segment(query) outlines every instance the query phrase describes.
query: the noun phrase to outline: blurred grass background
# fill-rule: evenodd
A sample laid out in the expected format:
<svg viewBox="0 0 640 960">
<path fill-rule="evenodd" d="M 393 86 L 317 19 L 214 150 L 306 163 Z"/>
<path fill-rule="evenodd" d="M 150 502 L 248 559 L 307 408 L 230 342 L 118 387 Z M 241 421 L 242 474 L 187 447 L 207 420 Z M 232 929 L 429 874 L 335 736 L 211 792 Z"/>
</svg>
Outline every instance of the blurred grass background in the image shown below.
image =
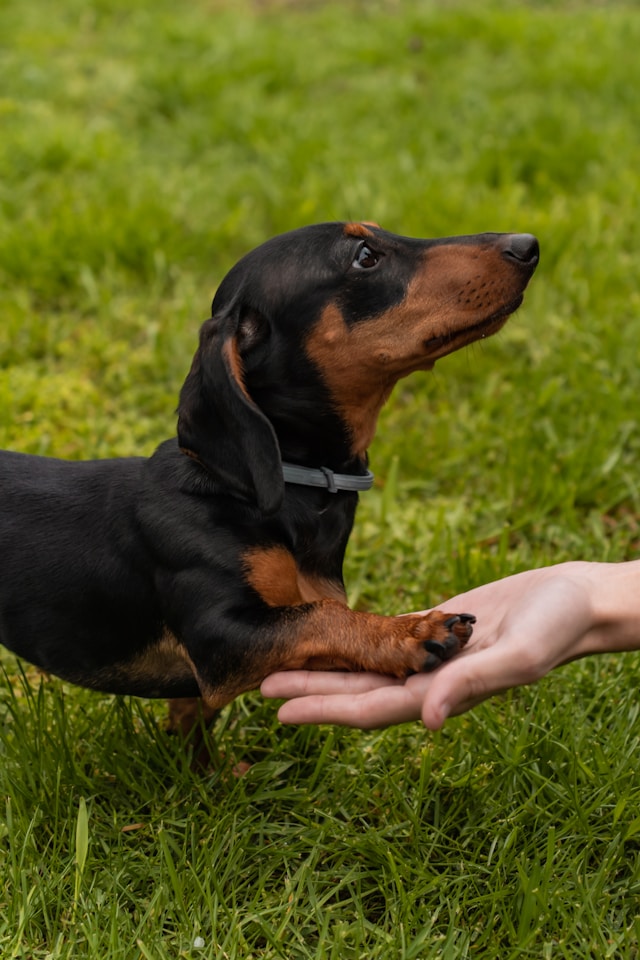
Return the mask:
<svg viewBox="0 0 640 960">
<path fill-rule="evenodd" d="M 363 499 L 346 566 L 352 603 L 389 613 L 428 605 L 479 582 L 529 567 L 571 558 L 621 560 L 638 555 L 640 436 L 638 428 L 640 309 L 639 149 L 640 145 L 640 11 L 635 3 L 436 0 L 313 2 L 58 0 L 0 2 L 0 447 L 71 458 L 146 454 L 174 431 L 177 396 L 218 281 L 240 255 L 275 232 L 326 219 L 373 219 L 394 232 L 419 236 L 510 230 L 537 233 L 543 256 L 522 308 L 501 333 L 398 385 L 370 453 L 379 486 Z M 193 775 L 162 727 L 162 706 L 98 696 L 20 673 L 14 659 L 3 655 L 7 675 L 0 691 L 0 783 L 7 816 L 0 826 L 0 948 L 3 957 L 219 958 L 637 957 L 638 932 L 637 658 L 632 655 L 572 665 L 533 689 L 507 694 L 433 736 L 415 725 L 379 734 L 278 729 L 272 706 L 251 695 L 229 708 L 220 725 L 221 768 L 204 779 Z M 256 761 L 239 782 L 228 774 L 233 761 Z M 83 841 L 81 797 L 88 802 L 88 850 Z"/>
</svg>

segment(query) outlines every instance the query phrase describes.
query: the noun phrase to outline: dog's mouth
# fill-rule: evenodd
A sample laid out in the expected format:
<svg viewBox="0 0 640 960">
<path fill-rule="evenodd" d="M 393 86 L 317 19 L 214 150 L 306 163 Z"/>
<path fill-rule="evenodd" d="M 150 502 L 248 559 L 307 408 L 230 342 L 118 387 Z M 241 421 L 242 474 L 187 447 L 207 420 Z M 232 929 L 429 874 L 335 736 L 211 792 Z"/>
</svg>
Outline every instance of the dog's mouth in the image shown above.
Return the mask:
<svg viewBox="0 0 640 960">
<path fill-rule="evenodd" d="M 458 330 L 451 331 L 441 336 L 433 337 L 423 341 L 424 350 L 429 354 L 430 359 L 438 359 L 474 341 L 485 338 L 494 334 L 502 327 L 507 319 L 523 303 L 523 294 L 519 294 L 514 300 L 500 308 L 488 317 L 476 323 Z"/>
</svg>

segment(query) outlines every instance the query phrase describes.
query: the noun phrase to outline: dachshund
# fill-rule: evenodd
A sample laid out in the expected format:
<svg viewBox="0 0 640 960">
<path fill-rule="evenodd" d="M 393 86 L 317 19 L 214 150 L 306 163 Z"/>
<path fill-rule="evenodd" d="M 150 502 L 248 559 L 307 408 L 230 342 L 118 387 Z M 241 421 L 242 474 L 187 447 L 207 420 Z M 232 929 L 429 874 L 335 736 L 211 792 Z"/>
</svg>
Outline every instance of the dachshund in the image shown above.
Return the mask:
<svg viewBox="0 0 640 960">
<path fill-rule="evenodd" d="M 0 643 L 46 672 L 97 691 L 172 700 L 175 723 L 187 730 L 193 721 L 193 705 L 202 701 L 209 716 L 277 670 L 304 668 L 363 670 L 402 677 L 435 667 L 457 653 L 470 637 L 474 616 L 440 612 L 394 617 L 350 610 L 347 603 L 341 567 L 360 492 L 372 485 L 367 456 L 379 413 L 397 381 L 416 370 L 430 370 L 439 358 L 499 330 L 519 305 L 540 256 L 536 238 L 528 234 L 486 234 L 427 240 L 401 237 L 368 222 L 332 222 L 305 227 L 276 236 L 243 257 L 223 279 L 200 333 L 199 345 L 179 397 L 177 436 L 160 444 L 151 456 L 75 462 L 5 451 L 0 456 Z"/>
</svg>

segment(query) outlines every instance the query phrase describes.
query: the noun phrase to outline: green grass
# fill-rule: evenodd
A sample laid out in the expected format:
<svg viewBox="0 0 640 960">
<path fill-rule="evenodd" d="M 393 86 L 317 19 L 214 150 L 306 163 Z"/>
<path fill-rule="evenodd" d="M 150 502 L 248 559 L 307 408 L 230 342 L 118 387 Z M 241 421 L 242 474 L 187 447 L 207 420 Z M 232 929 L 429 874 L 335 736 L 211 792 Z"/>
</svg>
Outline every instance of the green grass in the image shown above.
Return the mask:
<svg viewBox="0 0 640 960">
<path fill-rule="evenodd" d="M 175 429 L 175 402 L 216 284 L 238 256 L 276 231 L 323 219 L 370 218 L 399 233 L 432 236 L 490 230 L 531 231 L 541 240 L 542 261 L 522 309 L 501 334 L 399 384 L 370 453 L 380 484 L 363 500 L 346 567 L 353 603 L 388 613 L 426 606 L 471 585 L 521 569 L 569 558 L 622 560 L 637 555 L 640 541 L 639 284 L 640 12 L 635 4 L 488 2 L 257 3 L 90 0 L 0 2 L 0 447 L 73 458 L 148 453 Z M 638 957 L 640 953 L 640 781 L 637 775 L 640 663 L 634 654 L 573 664 L 536 686 L 497 698 L 433 736 L 417 724 L 379 733 L 278 727 L 273 706 L 250 694 L 224 711 L 217 734 L 220 762 L 209 775 L 195 775 L 180 744 L 165 732 L 162 704 L 98 696 L 27 672 L 3 653 L 0 711 L 0 957 L 27 960 L 217 958 L 317 960 Z M 254 764 L 242 780 L 231 771 L 242 759 Z"/>
</svg>

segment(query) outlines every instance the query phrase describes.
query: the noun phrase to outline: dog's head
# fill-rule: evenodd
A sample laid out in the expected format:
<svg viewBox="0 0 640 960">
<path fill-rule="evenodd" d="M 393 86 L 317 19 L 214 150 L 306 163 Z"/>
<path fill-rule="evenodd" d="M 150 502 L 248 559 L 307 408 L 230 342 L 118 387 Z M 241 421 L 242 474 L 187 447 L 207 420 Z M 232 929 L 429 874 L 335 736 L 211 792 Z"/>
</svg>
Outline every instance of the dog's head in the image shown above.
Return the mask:
<svg viewBox="0 0 640 960">
<path fill-rule="evenodd" d="M 301 451 L 313 433 L 321 457 L 328 448 L 324 432 L 339 436 L 343 460 L 365 456 L 380 409 L 397 380 L 414 371 L 430 369 L 436 360 L 471 342 L 495 333 L 522 301 L 523 292 L 539 260 L 538 241 L 529 234 L 487 234 L 431 240 L 403 238 L 368 223 L 328 223 L 299 229 L 273 238 L 241 259 L 224 278 L 213 301 L 212 318 L 202 326 L 200 345 L 180 397 L 178 429 L 180 446 L 201 462 L 223 488 L 256 503 L 265 514 L 276 511 L 283 495 L 279 443 Z"/>
</svg>

